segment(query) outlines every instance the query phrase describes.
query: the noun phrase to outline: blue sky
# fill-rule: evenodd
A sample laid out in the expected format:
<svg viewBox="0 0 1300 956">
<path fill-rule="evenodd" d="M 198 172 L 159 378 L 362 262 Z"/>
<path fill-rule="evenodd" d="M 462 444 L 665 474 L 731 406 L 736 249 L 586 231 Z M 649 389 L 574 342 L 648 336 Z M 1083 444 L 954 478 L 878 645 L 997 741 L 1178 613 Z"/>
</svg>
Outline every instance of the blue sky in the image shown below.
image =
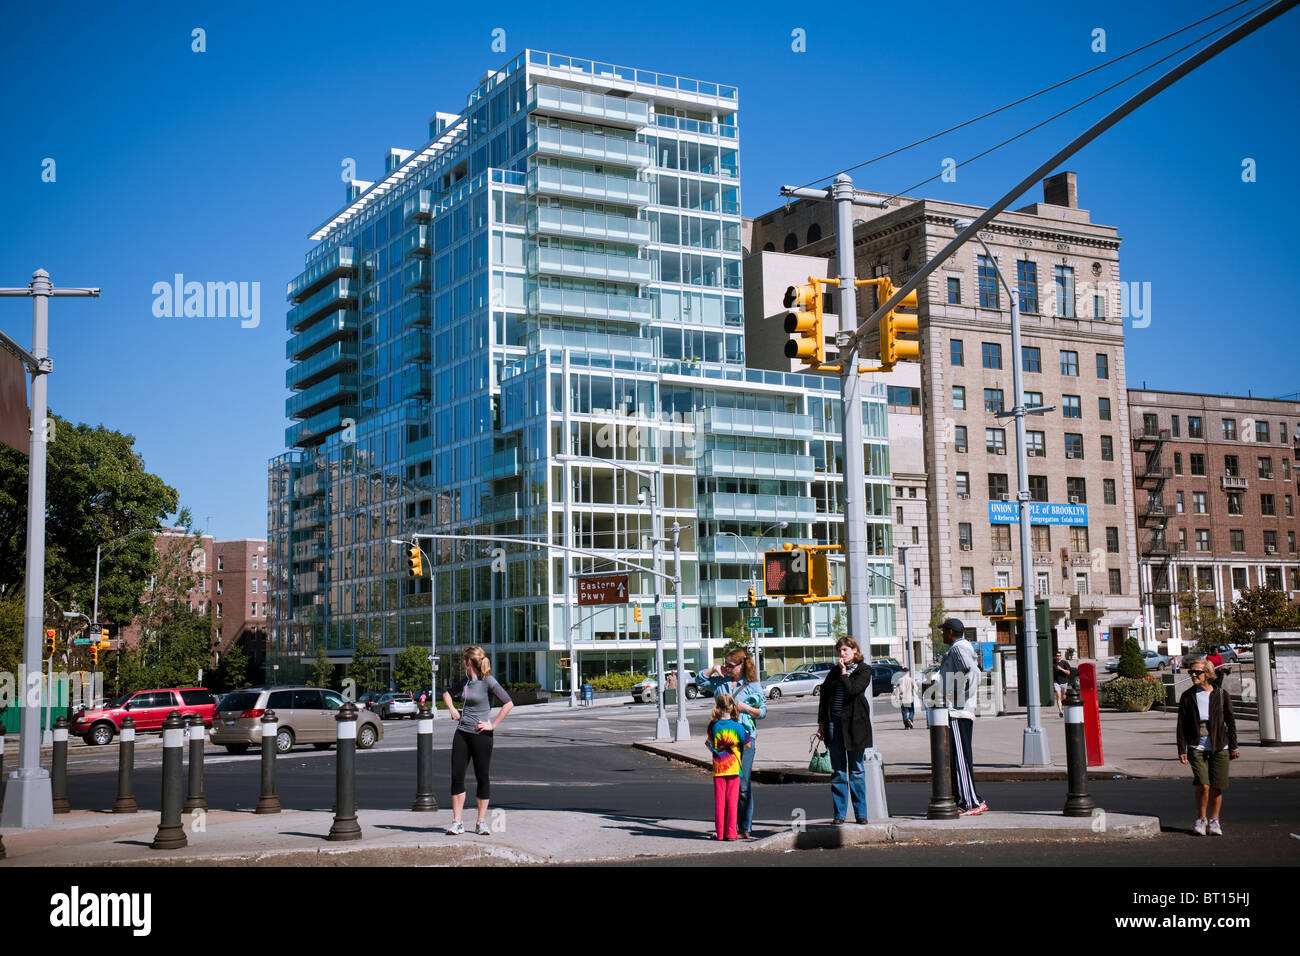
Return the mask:
<svg viewBox="0 0 1300 956">
<path fill-rule="evenodd" d="M 742 212 L 754 217 L 780 204 L 779 184 L 806 182 L 949 126 L 1070 76 L 1224 7 L 1228 1 L 1051 5 L 1014 0 L 993 4 L 699 4 L 600 5 L 485 4 L 457 11 L 422 3 L 356 4 L 49 4 L 10 10 L 0 42 L 0 169 L 7 187 L 0 211 L 0 285 L 24 285 L 38 266 L 63 285 L 102 287 L 100 300 L 56 300 L 52 306 L 50 402 L 61 415 L 134 433 L 147 466 L 177 488 L 199 522 L 220 538 L 265 536 L 265 461 L 284 449 L 284 283 L 301 270 L 308 232 L 343 204 L 342 161 L 354 157 L 359 179 L 377 179 L 387 148 L 422 146 L 434 110 L 457 112 L 481 75 L 529 47 L 732 84 L 740 89 Z M 1152 323 L 1128 334 L 1128 384 L 1273 397 L 1297 391 L 1293 243 L 1298 207 L 1295 49 L 1300 46 L 1300 12 L 1292 11 L 1179 83 L 1065 164 L 1079 174 L 1080 205 L 1120 231 L 1122 278 L 1152 284 Z M 899 191 L 1061 109 L 1253 5 L 1248 4 L 1182 38 L 949 137 L 853 173 L 860 188 Z M 1139 79 L 917 194 L 986 205 L 1085 126 L 1141 86 Z M 261 325 L 245 329 L 238 318 L 157 318 L 152 287 L 178 273 L 188 280 L 261 283 Z M 0 300 L 0 328 L 26 344 L 32 335 L 26 300 Z M 206 53 L 191 50 L 194 28 L 206 30 Z M 505 30 L 507 54 L 490 49 L 495 29 Z M 1256 182 L 1241 181 L 1246 158 L 1256 161 Z M 1105 30 L 1106 54 L 1092 52 L 1096 29 Z M 805 30 L 806 52 L 791 50 L 795 29 Z M 45 159 L 54 159 L 54 182 L 41 181 Z M 1042 198 L 1036 187 L 1017 206 Z"/>
</svg>

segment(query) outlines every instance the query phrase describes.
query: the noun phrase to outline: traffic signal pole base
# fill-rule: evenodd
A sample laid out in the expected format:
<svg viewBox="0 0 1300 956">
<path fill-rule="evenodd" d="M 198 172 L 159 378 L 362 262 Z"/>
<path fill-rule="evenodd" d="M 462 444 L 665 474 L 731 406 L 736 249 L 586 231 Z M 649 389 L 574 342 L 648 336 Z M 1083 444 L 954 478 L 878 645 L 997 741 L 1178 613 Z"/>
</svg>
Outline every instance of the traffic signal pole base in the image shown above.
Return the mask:
<svg viewBox="0 0 1300 956">
<path fill-rule="evenodd" d="M 1022 766 L 1051 766 L 1051 761 L 1049 744 L 1045 730 L 1041 726 L 1037 727 L 1026 727 L 1023 733 Z"/>
<path fill-rule="evenodd" d="M 889 818 L 883 771 L 883 761 L 879 752 L 872 746 L 866 749 L 864 755 L 864 767 L 866 779 L 866 798 L 867 822 L 883 821 Z"/>
<path fill-rule="evenodd" d="M 53 823 L 53 802 L 52 783 L 48 772 L 42 769 L 19 769 L 10 775 L 5 793 L 3 813 L 0 817 L 0 826 L 20 828 L 43 827 Z"/>
<path fill-rule="evenodd" d="M 676 721 L 676 728 L 674 738 L 675 742 L 687 741 L 691 739 L 689 723 L 684 717 Z"/>
<path fill-rule="evenodd" d="M 669 722 L 666 714 L 658 718 L 656 725 L 655 738 L 656 741 L 669 741 L 671 737 Z"/>
</svg>

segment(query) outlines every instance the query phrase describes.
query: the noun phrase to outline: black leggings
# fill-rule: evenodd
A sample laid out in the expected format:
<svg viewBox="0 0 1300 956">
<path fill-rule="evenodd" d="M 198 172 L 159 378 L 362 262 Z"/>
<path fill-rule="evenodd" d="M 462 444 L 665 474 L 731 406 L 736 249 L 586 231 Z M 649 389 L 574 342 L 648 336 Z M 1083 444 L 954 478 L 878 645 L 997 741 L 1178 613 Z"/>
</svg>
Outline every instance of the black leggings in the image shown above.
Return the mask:
<svg viewBox="0 0 1300 956">
<path fill-rule="evenodd" d="M 490 796 L 490 786 L 489 771 L 493 741 L 492 731 L 471 734 L 458 729 L 454 735 L 452 745 L 452 765 L 451 794 L 455 796 L 465 793 L 465 775 L 468 762 L 472 759 L 476 781 L 476 799 L 487 800 Z"/>
</svg>

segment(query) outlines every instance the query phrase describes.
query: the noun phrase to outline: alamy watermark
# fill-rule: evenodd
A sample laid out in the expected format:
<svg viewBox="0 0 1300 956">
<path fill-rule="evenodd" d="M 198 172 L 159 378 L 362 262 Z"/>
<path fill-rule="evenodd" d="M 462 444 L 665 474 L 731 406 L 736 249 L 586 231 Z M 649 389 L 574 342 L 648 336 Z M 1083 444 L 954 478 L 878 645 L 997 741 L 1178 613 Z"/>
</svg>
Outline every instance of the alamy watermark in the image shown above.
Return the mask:
<svg viewBox="0 0 1300 956">
<path fill-rule="evenodd" d="M 164 281 L 154 282 L 151 292 L 155 297 L 152 308 L 155 317 L 177 317 L 215 318 L 240 317 L 242 328 L 256 328 L 260 323 L 260 281 L 223 282 L 185 281 L 183 274 L 176 273 L 171 282 Z"/>
</svg>

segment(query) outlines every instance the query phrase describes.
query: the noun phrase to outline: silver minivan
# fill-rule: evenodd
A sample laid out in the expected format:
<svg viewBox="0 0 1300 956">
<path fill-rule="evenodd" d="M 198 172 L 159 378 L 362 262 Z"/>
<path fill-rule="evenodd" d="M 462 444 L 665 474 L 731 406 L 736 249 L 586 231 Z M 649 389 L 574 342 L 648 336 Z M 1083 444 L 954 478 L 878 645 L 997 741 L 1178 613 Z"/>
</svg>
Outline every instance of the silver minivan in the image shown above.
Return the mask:
<svg viewBox="0 0 1300 956">
<path fill-rule="evenodd" d="M 210 734 L 212 742 L 236 754 L 245 753 L 250 746 L 261 747 L 261 719 L 268 709 L 274 711 L 278 721 L 276 741 L 277 753 L 287 753 L 296 743 L 311 743 L 318 749 L 325 749 L 336 743 L 336 715 L 345 702 L 342 695 L 332 690 L 302 686 L 246 689 L 227 693 L 217 705 Z M 383 737 L 383 725 L 376 715 L 365 710 L 358 710 L 357 745 L 359 749 L 369 749 Z"/>
</svg>

